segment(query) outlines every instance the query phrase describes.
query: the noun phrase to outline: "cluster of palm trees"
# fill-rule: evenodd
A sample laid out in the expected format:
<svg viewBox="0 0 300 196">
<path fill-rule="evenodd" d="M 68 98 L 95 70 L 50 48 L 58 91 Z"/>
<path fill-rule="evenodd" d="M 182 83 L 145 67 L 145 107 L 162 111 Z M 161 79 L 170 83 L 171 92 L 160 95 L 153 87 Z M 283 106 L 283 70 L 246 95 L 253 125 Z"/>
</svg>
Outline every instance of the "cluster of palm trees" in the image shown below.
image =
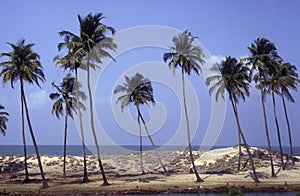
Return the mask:
<svg viewBox="0 0 300 196">
<path fill-rule="evenodd" d="M 210 93 L 216 90 L 216 101 L 220 95 L 223 99 L 224 97 L 225 89 L 227 91 L 235 116 L 238 129 L 239 149 L 239 157 L 238 170 L 240 169 L 241 145 L 241 137 L 243 141 L 248 153 L 250 161 L 252 165 L 254 175 L 254 179 L 257 183 L 259 181 L 256 174 L 254 165 L 251 154 L 240 124 L 237 105 L 241 98 L 245 102 L 245 97 L 250 95 L 249 89 L 251 85 L 252 79 L 255 83 L 255 87 L 261 92 L 261 99 L 264 121 L 266 135 L 268 147 L 271 169 L 272 178 L 276 176 L 274 169 L 274 165 L 272 155 L 272 151 L 267 119 L 265 102 L 268 94 L 272 94 L 273 109 L 277 135 L 281 158 L 281 165 L 282 169 L 285 169 L 285 164 L 283 158 L 280 130 L 276 110 L 275 94 L 282 98 L 283 105 L 288 131 L 290 147 L 290 153 L 293 157 L 293 151 L 291 130 L 285 101 L 286 97 L 289 101 L 295 102 L 290 92 L 290 90 L 296 91 L 299 82 L 298 75 L 296 72 L 296 67 L 285 61 L 279 56 L 275 44 L 265 38 L 258 38 L 248 47 L 250 54 L 248 57 L 238 60 L 229 56 L 214 68 L 213 69 L 218 71 L 219 74 L 209 77 L 206 82 L 210 87 Z M 215 83 L 211 85 L 214 80 Z"/>
<path fill-rule="evenodd" d="M 78 35 L 68 31 L 62 31 L 58 33 L 64 41 L 58 44 L 58 51 L 65 51 L 65 54 L 56 56 L 53 61 L 59 67 L 69 72 L 59 85 L 52 83 L 55 92 L 50 94 L 50 99 L 55 101 L 52 107 L 52 114 L 58 118 L 65 116 L 64 139 L 64 153 L 63 174 L 66 178 L 66 156 L 68 117 L 73 118 L 74 113 L 78 114 L 83 154 L 83 183 L 89 182 L 87 170 L 85 138 L 82 119 L 82 110 L 86 109 L 81 100 L 88 99 L 90 126 L 96 147 L 99 166 L 103 181 L 103 185 L 109 185 L 101 159 L 100 150 L 94 123 L 93 100 L 90 83 L 91 69 L 97 69 L 103 58 L 109 58 L 114 59 L 110 53 L 118 47 L 111 36 L 116 32 L 113 28 L 102 23 L 104 17 L 102 13 L 90 14 L 85 17 L 78 15 L 79 31 Z M 217 73 L 207 79 L 206 83 L 210 88 L 210 94 L 216 90 L 216 101 L 220 96 L 225 99 L 225 90 L 228 94 L 238 127 L 239 149 L 239 158 L 238 169 L 240 169 L 241 146 L 242 140 L 246 148 L 253 170 L 255 182 L 259 182 L 250 150 L 240 123 L 237 104 L 241 98 L 244 102 L 246 97 L 250 95 L 249 89 L 253 80 L 261 93 L 262 105 L 270 159 L 272 176 L 275 176 L 265 106 L 266 95 L 271 94 L 274 108 L 274 117 L 277 129 L 278 140 L 281 147 L 280 133 L 276 111 L 275 95 L 281 96 L 287 124 L 290 142 L 291 155 L 293 155 L 291 133 L 285 99 L 295 102 L 289 90 L 296 90 L 296 86 L 299 81 L 296 71 L 296 67 L 284 61 L 278 54 L 275 45 L 265 38 L 258 38 L 249 48 L 250 53 L 249 57 L 238 60 L 229 56 L 223 61 L 212 69 Z M 12 48 L 12 52 L 0 54 L 0 57 L 7 57 L 7 61 L 1 62 L 2 70 L 0 74 L 5 85 L 9 80 L 13 89 L 16 82 L 20 83 L 22 132 L 24 150 L 25 174 L 25 182 L 30 182 L 27 164 L 27 156 L 25 132 L 25 115 L 31 137 L 36 152 L 44 189 L 48 186 L 41 162 L 29 114 L 24 83 L 34 84 L 40 87 L 40 82 L 45 82 L 45 78 L 39 55 L 32 50 L 33 44 L 25 44 L 25 39 L 14 44 L 8 43 Z M 186 125 L 188 149 L 194 173 L 198 182 L 204 181 L 198 174 L 192 151 L 188 112 L 185 91 L 185 74 L 189 75 L 194 71 L 198 76 L 201 72 L 201 65 L 205 63 L 203 50 L 193 44 L 196 38 L 189 31 L 185 31 L 172 38 L 174 45 L 170 48 L 170 52 L 164 54 L 163 59 L 173 71 L 177 68 L 181 69 L 183 101 Z M 155 104 L 152 82 L 139 73 L 131 77 L 125 76 L 125 82 L 115 88 L 114 94 L 123 93 L 118 99 L 116 103 L 121 102 L 121 109 L 133 103 L 137 111 L 137 121 L 139 126 L 140 144 L 140 163 L 142 175 L 144 172 L 142 154 L 142 133 L 141 120 L 154 150 L 156 147 L 140 109 L 140 105 L 146 104 L 150 106 Z M 87 75 L 87 95 L 80 90 L 81 85 L 78 79 L 78 69 L 83 69 Z M 5 134 L 8 113 L 1 111 L 5 108 L 0 105 L 0 126 L 1 133 Z M 155 151 L 159 162 L 165 173 L 168 173 L 160 158 L 159 154 Z M 283 170 L 284 166 L 282 149 L 280 148 Z"/>
</svg>

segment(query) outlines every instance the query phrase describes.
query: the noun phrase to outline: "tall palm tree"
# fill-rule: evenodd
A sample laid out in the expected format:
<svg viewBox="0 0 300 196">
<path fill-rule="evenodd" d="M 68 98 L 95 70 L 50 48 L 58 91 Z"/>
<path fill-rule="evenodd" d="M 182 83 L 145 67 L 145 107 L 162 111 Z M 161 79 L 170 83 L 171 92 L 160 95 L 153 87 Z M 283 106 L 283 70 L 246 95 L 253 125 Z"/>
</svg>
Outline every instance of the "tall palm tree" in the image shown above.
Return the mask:
<svg viewBox="0 0 300 196">
<path fill-rule="evenodd" d="M 277 55 L 277 50 L 274 44 L 267 39 L 265 38 L 258 38 L 250 45 L 252 46 L 248 47 L 250 54 L 249 58 L 244 58 L 249 62 L 247 63 L 252 65 L 251 71 L 256 70 L 258 72 L 254 75 L 253 79 L 257 85 L 256 87 L 261 91 L 261 99 L 263 112 L 265 129 L 267 140 L 269 154 L 271 167 L 271 173 L 272 177 L 275 177 L 274 164 L 273 165 L 272 151 L 269 134 L 269 131 L 267 121 L 265 105 L 265 98 L 267 91 L 266 86 L 262 83 L 265 81 L 270 77 L 270 72 L 274 72 L 276 68 L 272 62 L 280 58 L 278 54 Z"/>
<path fill-rule="evenodd" d="M 229 56 L 223 61 L 221 63 L 218 67 L 219 74 L 214 76 L 208 77 L 206 83 L 209 87 L 211 84 L 211 82 L 216 81 L 214 85 L 213 84 L 209 90 L 210 95 L 217 88 L 216 97 L 217 102 L 220 96 L 225 100 L 225 89 L 229 95 L 229 99 L 231 102 L 235 117 L 238 129 L 239 146 L 241 146 L 240 136 L 242 138 L 246 148 L 252 168 L 253 172 L 254 180 L 255 182 L 259 182 L 256 172 L 255 167 L 250 150 L 240 124 L 237 106 L 240 98 L 245 102 L 245 97 L 250 95 L 249 88 L 250 87 L 249 80 L 250 82 L 249 75 L 249 68 L 242 63 L 239 63 L 236 59 Z M 239 161 L 240 163 L 241 151 L 239 147 Z"/>
<path fill-rule="evenodd" d="M 26 96 L 24 88 L 24 83 L 27 82 L 30 84 L 36 84 L 40 87 L 39 81 L 45 82 L 45 77 L 43 72 L 43 68 L 39 60 L 40 56 L 31 49 L 35 45 L 31 43 L 29 44 L 25 44 L 25 40 L 23 39 L 16 44 L 7 43 L 12 47 L 13 51 L 8 53 L 1 53 L 0 56 L 4 56 L 8 57 L 8 61 L 0 63 L 3 67 L 3 68 L 0 74 L 3 78 L 3 83 L 6 84 L 9 80 L 13 89 L 14 87 L 14 83 L 20 80 L 20 82 L 22 113 L 23 115 L 23 107 L 24 105 L 28 125 L 31 137 L 36 153 L 41 174 L 42 180 L 42 187 L 47 189 L 48 184 L 45 178 L 37 144 L 36 141 L 31 123 L 28 109 L 27 105 Z M 24 149 L 26 148 L 25 146 L 26 144 L 24 142 Z M 23 136 L 23 142 L 25 139 Z M 25 152 L 24 154 L 26 159 Z M 23 121 L 22 124 L 23 127 Z"/>
<path fill-rule="evenodd" d="M 1 111 L 2 110 L 6 109 L 5 108 L 4 106 L 0 105 L 0 128 L 0 132 L 5 136 L 7 127 L 8 118 L 9 114 L 7 112 L 3 111 Z"/>
<path fill-rule="evenodd" d="M 278 142 L 280 151 L 280 156 L 282 169 L 285 170 L 285 166 L 283 158 L 283 153 L 282 146 L 281 137 L 278 119 L 277 114 L 276 101 L 275 97 L 275 93 L 279 95 L 280 95 L 280 93 L 278 81 L 278 75 L 281 64 L 281 62 L 275 61 L 273 60 L 269 63 L 273 63 L 273 65 L 277 67 L 271 71 L 269 73 L 270 76 L 265 80 L 261 82 L 261 85 L 265 86 L 265 89 L 266 87 L 268 93 L 271 93 L 273 106 L 273 113 L 276 127 L 277 135 Z"/>
<path fill-rule="evenodd" d="M 290 126 L 288 118 L 286 106 L 285 101 L 285 97 L 287 97 L 290 101 L 294 102 L 294 100 L 292 96 L 289 91 L 289 89 L 296 91 L 297 89 L 296 85 L 299 82 L 298 75 L 296 72 L 296 67 L 290 64 L 290 63 L 274 62 L 278 64 L 276 72 L 272 73 L 271 72 L 271 77 L 266 82 L 266 84 L 269 88 L 269 90 L 272 94 L 273 105 L 274 111 L 274 116 L 276 124 L 278 140 L 279 142 L 281 156 L 281 160 L 283 169 L 285 169 L 285 166 L 283 160 L 283 154 L 282 150 L 280 133 L 278 123 L 276 111 L 275 94 L 279 95 L 282 99 L 285 115 L 287 125 L 288 129 L 289 140 L 290 146 L 290 150 L 291 156 L 293 156 L 292 141 Z"/>
<path fill-rule="evenodd" d="M 142 174 L 145 174 L 143 166 L 142 153 L 142 132 L 140 122 L 141 119 L 142 121 L 149 139 L 155 152 L 159 162 L 165 173 L 167 172 L 167 171 L 162 162 L 157 151 L 155 150 L 156 148 L 155 144 L 151 136 L 148 128 L 140 110 L 140 105 L 146 104 L 149 105 L 148 101 L 154 105 L 155 103 L 153 92 L 152 84 L 150 80 L 146 78 L 144 78 L 142 74 L 138 73 L 135 74 L 135 75 L 131 77 L 125 76 L 125 83 L 122 85 L 118 85 L 114 90 L 114 94 L 121 93 L 125 93 L 117 99 L 116 105 L 119 102 L 121 102 L 121 106 L 122 112 L 124 107 L 129 105 L 132 103 L 134 104 L 137 110 L 138 115 L 138 119 L 140 142 L 140 156 L 141 170 Z"/>
<path fill-rule="evenodd" d="M 76 97 L 75 95 L 76 91 L 74 90 L 75 84 L 75 78 L 73 77 L 69 74 L 66 74 L 68 75 L 64 78 L 62 83 L 58 86 L 53 82 L 52 85 L 56 90 L 56 92 L 49 95 L 50 99 L 55 101 L 52 107 L 52 113 L 54 116 L 55 114 L 58 119 L 65 114 L 64 139 L 64 152 L 63 171 L 63 177 L 66 177 L 66 151 L 67 135 L 68 119 L 69 115 L 73 120 L 73 112 L 76 112 Z M 86 98 L 83 92 L 80 92 L 80 98 L 84 99 Z M 83 107 L 82 103 L 79 107 Z"/>
<path fill-rule="evenodd" d="M 185 73 L 190 75 L 193 70 L 198 76 L 200 71 L 201 73 L 201 68 L 199 64 L 205 63 L 204 58 L 203 60 L 204 55 L 201 48 L 193 45 L 193 42 L 197 37 L 192 36 L 191 32 L 185 31 L 174 37 L 172 40 L 175 45 L 170 48 L 172 52 L 166 53 L 163 56 L 164 61 L 166 62 L 169 60 L 168 67 L 174 71 L 177 67 L 181 67 L 182 81 L 182 88 L 184 107 L 186 123 L 187 131 L 188 144 L 188 148 L 190 153 L 190 157 L 197 182 L 201 182 L 204 181 L 200 177 L 195 166 L 191 143 L 190 132 L 188 113 L 186 102 L 185 87 Z"/>
<path fill-rule="evenodd" d="M 78 16 L 80 27 L 80 32 L 79 36 L 76 35 L 68 31 L 61 31 L 60 34 L 62 36 L 66 36 L 70 37 L 79 50 L 85 54 L 86 62 L 85 68 L 87 72 L 87 82 L 88 92 L 90 111 L 90 121 L 92 132 L 94 139 L 98 157 L 99 166 L 102 174 L 103 180 L 103 185 L 109 185 L 108 181 L 105 175 L 104 169 L 101 161 L 99 145 L 95 129 L 94 121 L 93 104 L 93 99 L 90 84 L 90 68 L 97 68 L 97 63 L 101 63 L 103 57 L 107 57 L 113 59 L 112 55 L 106 50 L 113 50 L 117 47 L 112 38 L 105 35 L 110 32 L 113 34 L 116 31 L 111 27 L 101 23 L 101 20 L 105 18 L 102 13 L 93 14 L 91 13 L 83 18 L 79 15 Z"/>
<path fill-rule="evenodd" d="M 292 96 L 289 91 L 289 89 L 296 91 L 297 91 L 297 85 L 300 81 L 298 78 L 298 75 L 296 71 L 297 70 L 295 66 L 290 64 L 291 63 L 285 62 L 287 63 L 283 63 L 279 72 L 280 77 L 279 78 L 279 84 L 281 88 L 281 95 L 282 101 L 284 108 L 286 123 L 287 123 L 289 139 L 290 151 L 291 156 L 293 157 L 293 150 L 292 137 L 290 125 L 288 115 L 286 106 L 285 97 L 290 101 L 294 103 L 295 102 Z M 292 157 L 292 161 L 294 164 L 294 160 Z"/>
<path fill-rule="evenodd" d="M 66 35 L 65 37 L 64 35 L 64 42 L 59 43 L 58 46 L 58 50 L 61 51 L 65 47 L 68 51 L 67 55 L 61 56 L 57 56 L 53 59 L 56 63 L 56 65 L 65 70 L 68 70 L 72 72 L 75 72 L 75 87 L 76 105 L 80 105 L 80 96 L 79 98 L 80 90 L 79 84 L 78 77 L 78 69 L 83 66 L 82 65 L 82 61 L 84 58 L 84 53 L 80 49 L 80 45 L 76 45 L 76 43 L 80 43 L 76 40 L 76 41 L 71 40 L 70 36 Z M 79 125 L 81 137 L 83 156 L 83 168 L 84 166 L 83 174 L 83 178 L 82 182 L 85 183 L 89 182 L 87 170 L 86 152 L 85 137 L 83 129 L 82 115 L 81 111 L 81 107 L 77 107 L 77 111 L 79 119 Z M 78 37 L 73 37 L 72 39 L 76 39 Z"/>
</svg>

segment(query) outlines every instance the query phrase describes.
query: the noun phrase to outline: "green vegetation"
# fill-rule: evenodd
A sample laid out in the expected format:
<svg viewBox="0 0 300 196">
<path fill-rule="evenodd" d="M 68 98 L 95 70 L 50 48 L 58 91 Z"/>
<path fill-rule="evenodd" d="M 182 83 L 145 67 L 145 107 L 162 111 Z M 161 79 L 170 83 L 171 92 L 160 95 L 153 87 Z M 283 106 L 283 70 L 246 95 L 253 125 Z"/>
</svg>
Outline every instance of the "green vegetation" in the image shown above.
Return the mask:
<svg viewBox="0 0 300 196">
<path fill-rule="evenodd" d="M 242 191 L 238 188 L 230 188 L 227 194 L 224 195 L 231 196 L 242 196 L 243 195 Z"/>
<path fill-rule="evenodd" d="M 0 131 L 5 137 L 7 127 L 6 123 L 8 122 L 8 117 L 6 117 L 10 115 L 6 112 L 1 110 L 4 110 L 5 108 L 4 106 L 0 105 Z"/>
</svg>

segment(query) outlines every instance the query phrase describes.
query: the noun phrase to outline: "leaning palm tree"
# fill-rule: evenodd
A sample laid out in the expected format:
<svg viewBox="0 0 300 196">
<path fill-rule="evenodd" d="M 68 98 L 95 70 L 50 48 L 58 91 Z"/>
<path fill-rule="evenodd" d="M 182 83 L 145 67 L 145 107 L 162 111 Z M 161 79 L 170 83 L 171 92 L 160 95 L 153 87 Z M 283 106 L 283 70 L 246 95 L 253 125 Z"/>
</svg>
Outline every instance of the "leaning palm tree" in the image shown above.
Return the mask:
<svg viewBox="0 0 300 196">
<path fill-rule="evenodd" d="M 155 103 L 153 92 L 152 84 L 150 80 L 146 78 L 144 78 L 142 74 L 136 73 L 135 75 L 131 77 L 125 76 L 125 83 L 122 85 L 118 85 L 114 90 L 114 94 L 121 93 L 125 93 L 119 97 L 116 102 L 116 104 L 120 102 L 121 102 L 121 106 L 122 112 L 124 107 L 129 105 L 133 103 L 135 106 L 137 110 L 138 116 L 139 134 L 140 140 L 140 160 L 141 170 L 142 174 L 145 174 L 143 165 L 142 152 L 142 132 L 141 127 L 140 120 L 142 120 L 144 126 L 149 139 L 155 152 L 161 167 L 162 167 L 165 173 L 167 172 L 167 171 L 161 160 L 157 151 L 155 150 L 156 148 L 155 144 L 151 136 L 148 128 L 140 110 L 140 105 L 146 104 L 149 105 L 148 101 L 154 105 Z"/>
<path fill-rule="evenodd" d="M 5 108 L 4 106 L 0 105 L 0 128 L 0 132 L 5 136 L 7 127 L 8 118 L 9 114 L 7 112 L 3 111 L 1 111 L 2 110 L 6 109 Z"/>
<path fill-rule="evenodd" d="M 280 76 L 279 79 L 278 79 L 281 90 L 281 96 L 284 109 L 286 122 L 288 129 L 289 140 L 290 150 L 290 154 L 293 158 L 293 150 L 292 137 L 289 119 L 286 106 L 285 97 L 290 101 L 294 103 L 295 102 L 289 90 L 290 89 L 294 91 L 297 91 L 297 85 L 300 81 L 298 78 L 298 75 L 296 71 L 297 70 L 295 66 L 290 64 L 291 63 L 286 62 L 285 64 L 284 62 L 280 68 L 279 75 Z M 292 157 L 292 161 L 294 164 L 294 160 Z"/>
<path fill-rule="evenodd" d="M 286 106 L 285 101 L 285 97 L 286 97 L 293 102 L 295 101 L 289 91 L 289 89 L 296 91 L 297 89 L 296 85 L 299 82 L 298 75 L 296 72 L 296 67 L 290 64 L 291 63 L 274 62 L 278 64 L 276 72 L 271 73 L 271 75 L 270 79 L 266 81 L 267 85 L 269 88 L 269 90 L 272 94 L 273 105 L 274 111 L 274 115 L 277 131 L 277 133 L 279 144 L 281 156 L 281 160 L 283 169 L 285 169 L 285 167 L 283 159 L 283 154 L 282 150 L 280 133 L 279 128 L 276 111 L 275 94 L 279 95 L 282 99 L 285 115 L 287 125 L 288 129 L 289 140 L 290 146 L 290 150 L 291 156 L 293 156 L 292 141 L 290 126 L 288 118 Z"/>
<path fill-rule="evenodd" d="M 2 62 L 1 64 L 3 68 L 0 74 L 3 78 L 3 83 L 5 84 L 10 81 L 12 89 L 14 87 L 14 83 L 18 81 L 20 82 L 21 97 L 22 113 L 23 115 L 23 107 L 24 105 L 28 125 L 32 141 L 35 149 L 38 162 L 41 174 L 42 180 L 42 187 L 47 189 L 48 184 L 45 178 L 37 144 L 36 141 L 31 123 L 28 109 L 24 87 L 24 83 L 27 82 L 30 84 L 36 84 L 40 87 L 39 81 L 45 82 L 45 77 L 43 72 L 43 68 L 39 60 L 40 56 L 31 49 L 35 45 L 31 43 L 29 44 L 25 44 L 25 40 L 23 39 L 16 44 L 7 43 L 12 47 L 13 51 L 6 53 L 1 53 L 0 56 L 4 56 L 8 57 L 8 61 Z M 26 155 L 24 152 L 25 159 L 26 161 Z M 25 137 L 23 137 L 23 141 L 25 141 Z M 24 144 L 24 150 L 26 147 L 24 142 Z M 24 132 L 22 135 L 24 136 Z M 22 124 L 23 127 L 23 121 Z"/>
<path fill-rule="evenodd" d="M 266 87 L 268 93 L 271 93 L 273 106 L 273 112 L 276 128 L 277 132 L 277 136 L 279 147 L 281 163 L 282 169 L 285 170 L 285 166 L 283 158 L 283 153 L 282 146 L 281 137 L 278 119 L 277 114 L 277 110 L 276 103 L 275 94 L 280 95 L 280 87 L 278 83 L 278 77 L 280 77 L 279 72 L 281 64 L 281 63 L 282 62 L 273 60 L 271 61 L 270 61 L 276 69 L 272 69 L 272 71 L 270 70 L 269 74 L 270 76 L 265 80 L 261 82 L 261 85 Z"/>
<path fill-rule="evenodd" d="M 99 145 L 95 129 L 94 120 L 93 104 L 93 100 L 90 83 L 90 68 L 97 68 L 97 63 L 101 63 L 103 57 L 113 58 L 106 49 L 113 50 L 117 47 L 112 38 L 105 35 L 110 32 L 113 34 L 115 31 L 112 27 L 102 24 L 101 20 L 105 18 L 102 13 L 97 14 L 93 15 L 91 12 L 90 14 L 83 18 L 79 14 L 78 17 L 80 28 L 80 32 L 79 36 L 76 35 L 68 31 L 61 31 L 60 34 L 62 36 L 71 38 L 74 46 L 85 55 L 86 61 L 84 68 L 87 72 L 87 82 L 89 102 L 90 114 L 90 121 L 92 132 L 94 139 L 98 157 L 99 166 L 102 174 L 103 180 L 103 185 L 109 185 L 108 181 L 105 175 L 104 169 L 101 161 Z"/>
<path fill-rule="evenodd" d="M 54 116 L 55 114 L 58 119 L 65 114 L 64 139 L 64 152 L 63 171 L 63 177 L 66 177 L 66 149 L 67 137 L 68 119 L 69 115 L 73 120 L 73 112 L 76 112 L 76 108 L 77 106 L 76 101 L 76 97 L 75 95 L 76 93 L 74 89 L 75 85 L 75 78 L 73 77 L 69 74 L 67 74 L 67 75 L 63 80 L 63 82 L 58 86 L 53 81 L 52 85 L 56 90 L 56 92 L 49 95 L 50 99 L 55 101 L 52 107 L 52 113 Z M 86 98 L 83 92 L 80 92 L 80 96 L 81 100 Z M 80 107 L 83 107 L 82 103 L 80 101 Z"/>
<path fill-rule="evenodd" d="M 256 86 L 261 92 L 261 98 L 265 129 L 267 140 L 269 154 L 271 167 L 271 173 L 272 177 L 275 177 L 274 164 L 273 165 L 272 151 L 267 120 L 265 105 L 265 98 L 267 91 L 266 86 L 262 83 L 267 80 L 268 80 L 270 72 L 274 72 L 275 67 L 273 63 L 271 62 L 273 61 L 280 58 L 277 53 L 277 50 L 274 44 L 267 39 L 265 38 L 258 38 L 248 48 L 250 52 L 250 57 L 243 59 L 249 62 L 246 63 L 252 65 L 251 72 L 254 70 L 257 70 L 257 72 L 253 77 L 253 79 L 257 85 Z"/>
<path fill-rule="evenodd" d="M 200 177 L 195 166 L 191 143 L 190 132 L 188 113 L 186 102 L 185 87 L 185 73 L 190 75 L 193 70 L 198 76 L 200 71 L 201 73 L 201 68 L 199 64 L 205 63 L 204 58 L 203 60 L 204 55 L 201 48 L 193 45 L 193 42 L 197 37 L 192 36 L 191 32 L 185 31 L 174 37 L 172 40 L 175 45 L 170 48 L 172 52 L 166 53 L 163 56 L 164 61 L 166 62 L 169 60 L 168 67 L 174 71 L 177 67 L 181 67 L 182 81 L 182 88 L 184 107 L 186 123 L 187 130 L 188 146 L 190 157 L 197 182 L 201 182 L 204 181 Z"/>
<path fill-rule="evenodd" d="M 76 105 L 80 105 L 80 98 L 79 96 L 81 91 L 80 90 L 79 84 L 78 77 L 78 69 L 83 66 L 82 65 L 82 61 L 84 58 L 84 54 L 80 49 L 80 45 L 76 45 L 77 41 L 72 41 L 70 37 L 71 36 L 64 36 L 64 42 L 59 43 L 58 46 L 58 50 L 61 51 L 64 47 L 68 50 L 66 55 L 62 56 L 58 55 L 54 57 L 54 61 L 56 62 L 56 65 L 65 70 L 69 70 L 71 72 L 75 72 L 75 87 Z M 77 111 L 79 120 L 79 126 L 81 137 L 83 157 L 83 178 L 82 182 L 85 183 L 89 182 L 87 170 L 86 152 L 85 137 L 83 129 L 82 115 L 81 111 L 81 107 L 77 107 Z M 77 37 L 72 38 L 76 40 Z"/>
<path fill-rule="evenodd" d="M 219 73 L 218 75 L 208 77 L 206 83 L 209 87 L 211 84 L 211 82 L 216 81 L 209 90 L 210 96 L 213 91 L 217 89 L 216 96 L 216 102 L 220 96 L 225 99 L 224 95 L 226 90 L 229 96 L 229 100 L 231 101 L 232 108 L 234 112 L 238 130 L 239 148 L 239 164 L 240 166 L 241 148 L 241 143 L 240 138 L 242 138 L 245 145 L 250 162 L 252 167 L 253 173 L 253 177 L 255 182 L 259 182 L 256 172 L 255 167 L 250 150 L 240 124 L 237 106 L 240 98 L 245 102 L 245 97 L 250 95 L 249 88 L 250 86 L 249 81 L 249 68 L 243 64 L 238 62 L 236 59 L 229 56 L 223 61 L 221 63 L 218 67 L 213 67 L 216 68 Z"/>
</svg>

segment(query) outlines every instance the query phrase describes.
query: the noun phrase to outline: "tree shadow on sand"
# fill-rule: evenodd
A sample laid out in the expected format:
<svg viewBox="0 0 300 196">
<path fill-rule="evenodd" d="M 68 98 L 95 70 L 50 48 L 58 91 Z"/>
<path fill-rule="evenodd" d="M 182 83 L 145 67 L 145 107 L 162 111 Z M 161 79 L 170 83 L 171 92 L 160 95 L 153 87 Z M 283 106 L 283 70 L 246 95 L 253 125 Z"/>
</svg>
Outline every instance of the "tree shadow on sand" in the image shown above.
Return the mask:
<svg viewBox="0 0 300 196">
<path fill-rule="evenodd" d="M 152 181 L 157 181 L 162 182 L 167 181 L 165 180 L 163 175 L 161 176 L 154 176 L 152 175 L 150 176 L 146 174 L 147 175 L 137 174 L 117 174 L 116 177 L 120 178 L 124 178 L 123 181 L 126 182 L 135 182 L 150 183 Z M 162 174 L 158 174 L 156 175 L 160 175 Z"/>
</svg>

